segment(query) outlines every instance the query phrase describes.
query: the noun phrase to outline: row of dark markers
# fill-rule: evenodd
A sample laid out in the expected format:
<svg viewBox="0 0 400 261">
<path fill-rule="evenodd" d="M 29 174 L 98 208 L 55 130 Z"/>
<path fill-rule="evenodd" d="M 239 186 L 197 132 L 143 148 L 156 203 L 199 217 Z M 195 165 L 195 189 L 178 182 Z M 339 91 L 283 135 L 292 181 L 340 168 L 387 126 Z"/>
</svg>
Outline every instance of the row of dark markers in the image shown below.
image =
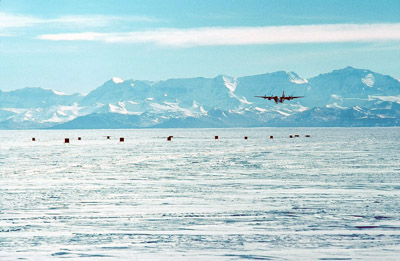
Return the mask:
<svg viewBox="0 0 400 261">
<path fill-rule="evenodd" d="M 70 139 L 69 138 L 65 138 L 63 142 L 67 144 L 70 143 Z M 298 134 L 294 135 L 290 135 L 289 138 L 296 138 L 300 137 L 300 135 L 296 135 Z M 168 136 L 167 139 L 167 141 L 172 141 L 173 136 Z M 122 142 L 126 141 L 124 137 L 120 137 L 119 141 Z M 215 141 L 216 140 L 219 140 L 219 136 L 214 136 Z M 244 136 L 244 139 L 247 140 L 248 140 L 248 136 Z M 305 137 L 309 138 L 312 136 L 308 135 L 305 135 Z M 33 136 L 32 141 L 36 141 L 36 138 L 34 137 Z M 83 139 L 80 137 L 78 137 L 79 142 L 81 140 Z M 268 137 L 271 139 L 272 139 L 275 137 L 273 136 Z M 110 136 L 107 136 L 108 141 L 110 138 Z"/>
</svg>

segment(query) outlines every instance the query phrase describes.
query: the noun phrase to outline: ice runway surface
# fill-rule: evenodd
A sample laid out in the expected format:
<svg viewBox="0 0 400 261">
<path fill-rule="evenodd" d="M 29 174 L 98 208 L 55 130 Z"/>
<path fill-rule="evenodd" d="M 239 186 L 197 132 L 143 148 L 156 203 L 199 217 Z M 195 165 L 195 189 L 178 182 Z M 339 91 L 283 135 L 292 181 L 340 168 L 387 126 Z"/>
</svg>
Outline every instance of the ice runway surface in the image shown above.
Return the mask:
<svg viewBox="0 0 400 261">
<path fill-rule="evenodd" d="M 59 258 L 109 260 L 239 260 L 243 259 L 280 260 L 367 260 L 399 260 L 400 249 L 400 128 L 254 128 L 250 129 L 185 129 L 129 130 L 0 131 L 0 260 L 43 260 Z M 70 144 L 64 144 L 64 138 L 70 138 Z M 289 139 L 289 135 L 297 135 L 301 137 Z M 172 141 L 167 141 L 167 136 L 173 136 Z M 119 142 L 120 137 L 126 138 L 123 143 Z"/>
</svg>

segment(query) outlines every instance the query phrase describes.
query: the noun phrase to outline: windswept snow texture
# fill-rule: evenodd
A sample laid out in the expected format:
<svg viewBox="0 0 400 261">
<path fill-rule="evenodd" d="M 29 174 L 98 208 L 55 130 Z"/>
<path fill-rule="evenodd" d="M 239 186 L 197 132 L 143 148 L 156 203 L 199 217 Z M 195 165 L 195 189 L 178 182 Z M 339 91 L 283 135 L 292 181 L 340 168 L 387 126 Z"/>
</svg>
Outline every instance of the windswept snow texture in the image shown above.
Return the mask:
<svg viewBox="0 0 400 261">
<path fill-rule="evenodd" d="M 400 254 L 400 165 L 400 128 L 253 128 L 249 129 L 176 129 L 138 130 L 0 131 L 0 260 L 44 260 L 56 258 L 110 260 L 232 260 L 245 259 L 278 260 L 397 260 Z M 70 144 L 63 144 L 66 137 L 70 137 Z M 120 137 L 126 138 L 124 143 L 119 142 Z M 290 140 L 289 135 L 300 135 Z M 165 138 L 172 135 L 172 142 Z"/>
</svg>

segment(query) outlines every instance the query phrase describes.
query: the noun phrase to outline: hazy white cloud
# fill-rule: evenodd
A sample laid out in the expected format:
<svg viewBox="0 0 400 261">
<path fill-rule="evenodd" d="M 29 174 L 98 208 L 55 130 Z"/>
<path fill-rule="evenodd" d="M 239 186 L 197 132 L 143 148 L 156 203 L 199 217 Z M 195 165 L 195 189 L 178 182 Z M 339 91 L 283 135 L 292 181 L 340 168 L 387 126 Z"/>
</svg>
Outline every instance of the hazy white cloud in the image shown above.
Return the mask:
<svg viewBox="0 0 400 261">
<path fill-rule="evenodd" d="M 141 31 L 121 33 L 98 33 L 94 32 L 72 33 L 48 34 L 41 35 L 37 38 L 44 40 L 61 41 L 99 41 L 111 43 L 151 43 L 159 45 L 174 46 L 201 46 L 224 45 L 249 45 L 266 44 L 299 43 L 327 43 L 350 42 L 368 42 L 391 41 L 400 41 L 400 24 L 337 24 L 315 25 L 278 26 L 258 27 L 213 27 L 189 29 L 162 29 L 147 31 Z"/>
<path fill-rule="evenodd" d="M 32 26 L 36 24 L 42 23 L 41 19 L 40 19 L 30 16 L 19 15 L 0 12 L 0 29 L 14 28 L 23 27 L 27 27 Z"/>
<path fill-rule="evenodd" d="M 117 16 L 95 15 L 71 15 L 69 16 L 64 16 L 57 18 L 44 20 L 47 22 L 60 24 L 73 25 L 79 25 L 87 27 L 100 27 L 112 25 L 112 24 L 122 22 L 153 22 L 158 21 L 158 19 L 146 16 Z"/>
<path fill-rule="evenodd" d="M 15 14 L 0 12 L 0 29 L 10 29 L 17 28 L 30 27 L 40 25 L 48 25 L 69 26 L 90 27 L 103 27 L 112 25 L 116 23 L 127 22 L 155 22 L 160 20 L 155 18 L 146 16 L 118 16 L 96 15 L 77 15 L 63 16 L 55 18 L 42 18 L 30 16 Z"/>
</svg>

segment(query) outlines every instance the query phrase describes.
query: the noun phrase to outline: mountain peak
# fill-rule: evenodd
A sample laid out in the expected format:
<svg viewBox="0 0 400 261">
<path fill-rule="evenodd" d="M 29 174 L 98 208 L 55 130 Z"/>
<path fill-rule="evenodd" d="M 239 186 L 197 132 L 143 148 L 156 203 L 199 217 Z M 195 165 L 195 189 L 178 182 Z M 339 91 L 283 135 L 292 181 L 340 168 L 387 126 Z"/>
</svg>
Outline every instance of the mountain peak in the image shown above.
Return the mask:
<svg viewBox="0 0 400 261">
<path fill-rule="evenodd" d="M 308 83 L 307 79 L 302 78 L 294 72 L 290 71 L 291 72 L 286 72 L 286 73 L 288 76 L 291 82 L 298 84 L 303 84 Z"/>
<path fill-rule="evenodd" d="M 113 76 L 112 81 L 117 84 L 119 83 L 123 83 L 125 81 L 118 77 L 114 77 Z"/>
<path fill-rule="evenodd" d="M 50 90 L 55 94 L 58 95 L 60 95 L 64 96 L 69 95 L 63 92 L 58 91 L 53 89 Z"/>
<path fill-rule="evenodd" d="M 338 69 L 337 71 L 347 71 L 351 72 L 355 71 L 366 72 L 370 72 L 369 70 L 360 68 L 356 68 L 351 66 L 348 66 L 342 69 Z"/>
</svg>

